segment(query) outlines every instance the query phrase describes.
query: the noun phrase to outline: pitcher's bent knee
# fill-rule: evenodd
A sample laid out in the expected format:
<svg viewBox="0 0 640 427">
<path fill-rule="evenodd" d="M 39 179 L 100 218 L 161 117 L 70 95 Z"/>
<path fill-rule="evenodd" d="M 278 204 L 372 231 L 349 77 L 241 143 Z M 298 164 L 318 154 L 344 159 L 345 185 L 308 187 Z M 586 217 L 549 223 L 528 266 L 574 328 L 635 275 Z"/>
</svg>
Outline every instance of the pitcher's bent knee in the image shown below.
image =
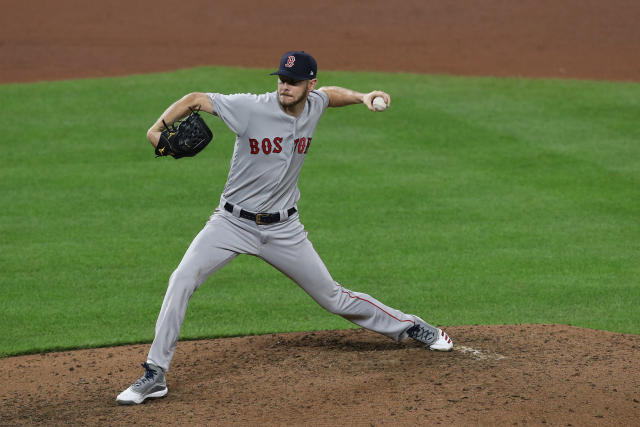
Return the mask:
<svg viewBox="0 0 640 427">
<path fill-rule="evenodd" d="M 190 297 L 201 284 L 200 278 L 192 271 L 178 267 L 172 274 L 170 277 L 167 293 L 178 294 L 182 294 Z"/>
</svg>

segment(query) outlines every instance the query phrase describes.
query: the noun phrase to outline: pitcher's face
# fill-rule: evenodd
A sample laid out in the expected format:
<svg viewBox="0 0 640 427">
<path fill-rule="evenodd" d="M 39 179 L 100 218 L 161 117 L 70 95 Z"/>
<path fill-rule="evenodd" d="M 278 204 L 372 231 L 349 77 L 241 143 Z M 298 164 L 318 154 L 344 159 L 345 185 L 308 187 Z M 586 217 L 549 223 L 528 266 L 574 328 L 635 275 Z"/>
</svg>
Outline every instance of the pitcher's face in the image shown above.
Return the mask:
<svg viewBox="0 0 640 427">
<path fill-rule="evenodd" d="M 297 81 L 285 76 L 279 76 L 277 93 L 280 104 L 284 107 L 289 108 L 306 101 L 308 95 L 315 87 L 317 81 L 316 79 L 308 80 L 301 80 Z"/>
</svg>

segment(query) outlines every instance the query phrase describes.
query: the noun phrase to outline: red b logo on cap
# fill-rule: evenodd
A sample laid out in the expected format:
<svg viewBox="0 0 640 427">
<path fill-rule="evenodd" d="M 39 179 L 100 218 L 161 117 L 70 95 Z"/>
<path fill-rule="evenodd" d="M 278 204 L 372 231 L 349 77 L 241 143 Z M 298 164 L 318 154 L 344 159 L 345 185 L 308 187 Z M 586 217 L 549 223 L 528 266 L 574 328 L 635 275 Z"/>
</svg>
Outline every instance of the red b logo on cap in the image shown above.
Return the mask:
<svg viewBox="0 0 640 427">
<path fill-rule="evenodd" d="M 289 56 L 286 65 L 285 63 L 285 67 L 289 68 L 293 67 L 295 60 L 295 56 Z"/>
</svg>

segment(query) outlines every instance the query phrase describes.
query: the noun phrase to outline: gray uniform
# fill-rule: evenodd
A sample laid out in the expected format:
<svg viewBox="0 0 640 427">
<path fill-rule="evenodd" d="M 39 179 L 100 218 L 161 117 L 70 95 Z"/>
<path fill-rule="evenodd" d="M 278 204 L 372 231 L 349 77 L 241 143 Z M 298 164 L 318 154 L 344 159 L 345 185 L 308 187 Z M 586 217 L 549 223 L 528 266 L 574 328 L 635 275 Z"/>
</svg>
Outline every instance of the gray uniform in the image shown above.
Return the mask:
<svg viewBox="0 0 640 427">
<path fill-rule="evenodd" d="M 237 135 L 228 178 L 218 207 L 204 227 L 191 244 L 171 278 L 156 325 L 155 336 L 147 361 L 168 371 L 188 304 L 194 291 L 212 274 L 241 253 L 259 257 L 275 267 L 295 282 L 325 309 L 370 330 L 383 334 L 397 341 L 407 338 L 406 330 L 415 324 L 418 318 L 386 306 L 368 295 L 348 290 L 335 282 L 309 240 L 297 212 L 293 211 L 300 196 L 297 181 L 306 155 L 309 151 L 317 123 L 329 104 L 328 96 L 323 91 L 314 91 L 309 94 L 302 114 L 296 118 L 285 113 L 279 104 L 276 92 L 259 95 L 247 94 L 223 95 L 209 94 L 215 114 Z M 255 213 L 279 213 L 281 221 L 266 226 L 241 217 L 242 210 Z M 428 325 L 432 330 L 435 338 L 436 329 Z"/>
</svg>

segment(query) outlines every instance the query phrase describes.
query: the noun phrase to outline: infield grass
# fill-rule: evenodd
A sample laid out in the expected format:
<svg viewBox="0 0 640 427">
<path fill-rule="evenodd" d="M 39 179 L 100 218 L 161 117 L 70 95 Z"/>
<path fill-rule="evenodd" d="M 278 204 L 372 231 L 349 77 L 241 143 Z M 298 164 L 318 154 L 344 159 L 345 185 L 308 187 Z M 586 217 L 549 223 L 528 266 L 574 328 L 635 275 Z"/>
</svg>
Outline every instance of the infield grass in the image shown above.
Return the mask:
<svg viewBox="0 0 640 427">
<path fill-rule="evenodd" d="M 382 88 L 393 96 L 388 112 L 373 114 L 360 105 L 328 110 L 319 125 L 301 177 L 301 218 L 313 243 L 336 280 L 348 288 L 368 293 L 387 304 L 441 325 L 540 323 L 558 323 L 640 334 L 640 84 L 579 81 L 477 78 L 367 73 L 323 72 L 319 84 L 347 86 L 359 90 Z M 170 273 L 217 204 L 228 170 L 234 137 L 219 119 L 206 115 L 216 140 L 195 159 L 154 159 L 145 131 L 171 102 L 191 91 L 264 92 L 275 90 L 275 81 L 262 70 L 205 67 L 168 73 L 112 78 L 0 86 L 1 157 L 0 162 L 0 355 L 150 341 Z M 241 256 L 211 278 L 193 295 L 182 332 L 183 339 L 353 327 L 350 323 L 321 309 L 297 286 L 259 259 Z"/>
</svg>

